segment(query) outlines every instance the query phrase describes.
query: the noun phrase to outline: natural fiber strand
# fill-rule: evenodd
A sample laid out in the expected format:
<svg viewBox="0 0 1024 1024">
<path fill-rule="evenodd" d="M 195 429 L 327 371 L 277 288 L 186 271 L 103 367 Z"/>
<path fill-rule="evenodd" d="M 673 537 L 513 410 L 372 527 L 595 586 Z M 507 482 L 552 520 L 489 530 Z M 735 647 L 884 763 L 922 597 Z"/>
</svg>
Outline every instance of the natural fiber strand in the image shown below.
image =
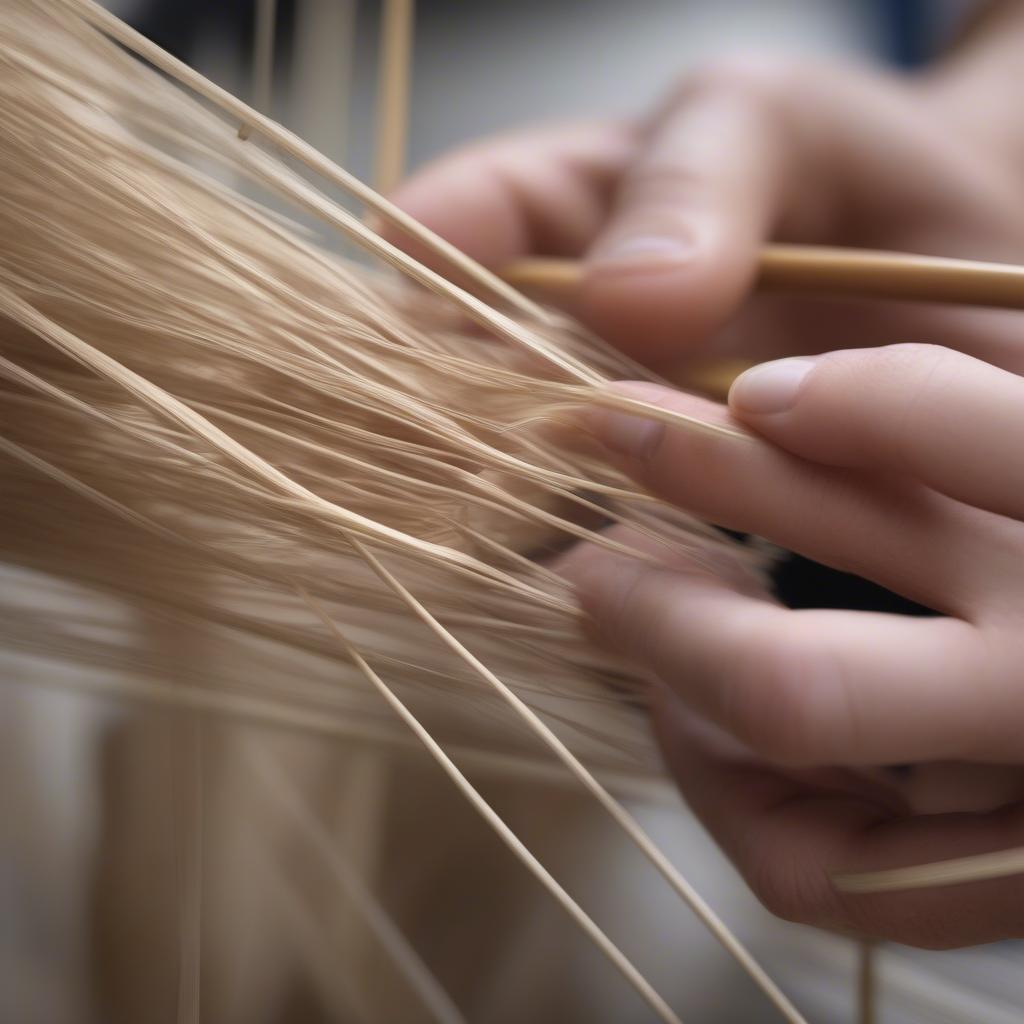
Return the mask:
<svg viewBox="0 0 1024 1024">
<path fill-rule="evenodd" d="M 530 852 L 518 837 L 494 811 L 423 726 L 365 660 L 359 650 L 351 644 L 337 626 L 308 595 L 302 595 L 310 602 L 310 606 L 336 638 L 343 649 L 398 716 L 416 736 L 441 768 L 519 860 L 527 867 L 656 1014 L 665 1024 L 681 1024 L 680 1019 L 632 963 Z"/>
</svg>

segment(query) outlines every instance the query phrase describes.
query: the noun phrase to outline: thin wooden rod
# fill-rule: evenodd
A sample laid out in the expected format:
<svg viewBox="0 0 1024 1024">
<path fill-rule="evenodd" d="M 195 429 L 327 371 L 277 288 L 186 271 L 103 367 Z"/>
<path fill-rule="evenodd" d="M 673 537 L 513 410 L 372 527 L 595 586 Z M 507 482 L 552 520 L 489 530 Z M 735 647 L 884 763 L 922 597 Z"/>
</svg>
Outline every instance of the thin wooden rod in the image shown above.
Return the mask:
<svg viewBox="0 0 1024 1024">
<path fill-rule="evenodd" d="M 201 1024 L 201 1000 L 202 954 L 204 813 L 203 762 L 203 721 L 189 711 L 172 719 L 171 756 L 168 765 L 171 819 L 175 830 L 174 855 L 178 896 L 178 957 L 177 1024 Z"/>
<path fill-rule="evenodd" d="M 374 688 L 421 742 L 435 761 L 517 858 L 530 871 L 613 964 L 662 1021 L 668 1024 L 681 1024 L 680 1019 L 635 966 L 540 862 L 462 773 L 430 733 L 369 664 L 358 649 L 320 605 L 299 587 L 298 592 Z"/>
<path fill-rule="evenodd" d="M 254 45 L 252 60 L 252 96 L 253 106 L 258 110 L 269 115 L 272 101 L 274 50 L 277 8 L 277 0 L 256 0 L 255 12 Z M 239 138 L 246 140 L 251 133 L 251 127 L 244 122 L 239 129 Z"/>
<path fill-rule="evenodd" d="M 336 161 L 344 161 L 347 157 L 352 108 L 352 70 L 354 65 L 357 0 L 300 0 L 296 9 L 296 20 L 292 50 L 292 120 L 298 124 L 299 133 Z"/>
<path fill-rule="evenodd" d="M 857 1004 L 858 1024 L 876 1024 L 877 1016 L 877 993 L 876 948 L 873 942 L 863 938 L 857 942 L 858 961 L 857 992 Z"/>
<path fill-rule="evenodd" d="M 893 252 L 777 244 L 762 248 L 755 287 L 767 291 L 816 293 L 1019 309 L 1024 309 L 1024 266 Z M 583 268 L 577 261 L 531 257 L 504 266 L 500 275 L 511 285 L 558 299 L 572 294 L 581 284 Z"/>
<path fill-rule="evenodd" d="M 411 76 L 414 26 L 414 0 L 384 0 L 382 17 L 379 65 L 374 186 L 378 193 L 388 194 L 399 184 L 405 172 L 408 123 L 409 92 Z"/>
</svg>

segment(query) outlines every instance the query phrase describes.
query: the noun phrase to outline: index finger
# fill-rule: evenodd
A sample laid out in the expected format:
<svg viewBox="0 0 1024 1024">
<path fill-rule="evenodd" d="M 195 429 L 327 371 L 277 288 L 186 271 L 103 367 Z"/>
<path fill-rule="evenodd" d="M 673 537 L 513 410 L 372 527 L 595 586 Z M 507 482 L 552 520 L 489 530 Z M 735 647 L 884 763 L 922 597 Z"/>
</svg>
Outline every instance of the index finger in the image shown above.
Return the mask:
<svg viewBox="0 0 1024 1024">
<path fill-rule="evenodd" d="M 584 252 L 604 224 L 615 185 L 636 148 L 634 129 L 625 122 L 608 121 L 557 126 L 508 134 L 475 143 L 432 161 L 406 181 L 391 198 L 403 210 L 485 266 L 493 268 L 525 255 L 576 256 Z M 384 236 L 430 266 L 433 257 L 395 229 L 387 228 Z"/>
</svg>

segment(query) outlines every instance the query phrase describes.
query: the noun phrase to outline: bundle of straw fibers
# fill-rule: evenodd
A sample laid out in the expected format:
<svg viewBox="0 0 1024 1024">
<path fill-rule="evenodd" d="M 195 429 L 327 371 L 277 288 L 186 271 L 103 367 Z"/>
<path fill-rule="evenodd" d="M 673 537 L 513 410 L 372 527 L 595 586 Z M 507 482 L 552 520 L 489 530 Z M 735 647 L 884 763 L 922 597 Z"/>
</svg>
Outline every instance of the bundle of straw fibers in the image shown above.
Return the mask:
<svg viewBox="0 0 1024 1024">
<path fill-rule="evenodd" d="M 801 1018 L 657 850 L 617 797 L 657 788 L 659 771 L 643 719 L 643 683 L 587 641 L 568 588 L 544 561 L 577 539 L 631 550 L 598 529 L 615 521 L 669 549 L 754 563 L 711 531 L 646 496 L 579 443 L 573 420 L 588 402 L 622 403 L 602 382 L 639 372 L 575 326 L 536 308 L 407 222 L 420 241 L 476 281 L 471 295 L 393 249 L 293 167 L 295 158 L 392 220 L 401 215 L 299 142 L 155 49 L 89 0 L 4 0 L 0 15 L 0 536 L 5 573 L 1 627 L 6 680 L 5 705 L 25 712 L 28 691 L 58 688 L 97 698 L 95 755 L 89 761 L 98 807 L 79 862 L 88 942 L 77 1020 L 130 1021 L 449 1020 L 599 1019 L 578 986 L 566 984 L 566 951 L 584 936 L 597 944 L 587 971 L 610 972 L 632 1017 L 677 1020 L 667 1001 L 531 854 L 565 877 L 583 878 L 597 848 L 620 833 L 654 865 L 790 1020 Z M 272 210 L 284 205 L 394 264 L 416 283 L 336 257 L 327 244 Z M 23 974 L 25 1020 L 63 1019 Z M 17 849 L 27 878 L 42 849 L 27 832 Z"/>
</svg>

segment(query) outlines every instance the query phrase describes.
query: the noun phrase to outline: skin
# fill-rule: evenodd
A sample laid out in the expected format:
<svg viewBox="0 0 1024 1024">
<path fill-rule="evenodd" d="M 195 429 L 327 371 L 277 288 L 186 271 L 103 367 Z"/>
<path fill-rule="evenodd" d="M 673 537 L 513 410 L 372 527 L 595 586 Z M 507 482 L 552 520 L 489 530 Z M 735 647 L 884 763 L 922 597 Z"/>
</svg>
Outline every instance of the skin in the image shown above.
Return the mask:
<svg viewBox="0 0 1024 1024">
<path fill-rule="evenodd" d="M 1024 56 L 1024 12 L 1009 3 L 952 59 L 922 78 L 745 57 L 685 75 L 657 110 L 637 122 L 564 126 L 488 140 L 443 158 L 414 176 L 394 198 L 406 210 L 489 266 L 531 253 L 580 257 L 587 269 L 576 312 L 629 353 L 672 375 L 696 354 L 801 357 L 754 368 L 734 383 L 727 408 L 651 384 L 617 384 L 650 401 L 694 415 L 744 425 L 749 440 L 710 436 L 610 413 L 594 413 L 587 429 L 628 473 L 656 493 L 714 523 L 757 535 L 828 565 L 872 580 L 940 612 L 931 620 L 836 610 L 789 610 L 734 567 L 667 563 L 657 569 L 592 550 L 575 551 L 564 565 L 601 637 L 650 674 L 658 740 L 687 800 L 771 911 L 793 920 L 934 948 L 1024 936 L 1024 879 L 1019 877 L 883 895 L 843 895 L 830 883 L 831 874 L 935 861 L 1024 844 L 1024 689 L 1024 471 L 1018 452 L 1024 424 L 1024 363 L 1019 314 L 749 295 L 757 250 L 768 238 L 1024 261 L 1024 148 L 1009 85 Z M 929 763 L 945 803 L 916 784 L 895 785 L 871 765 Z"/>
</svg>

